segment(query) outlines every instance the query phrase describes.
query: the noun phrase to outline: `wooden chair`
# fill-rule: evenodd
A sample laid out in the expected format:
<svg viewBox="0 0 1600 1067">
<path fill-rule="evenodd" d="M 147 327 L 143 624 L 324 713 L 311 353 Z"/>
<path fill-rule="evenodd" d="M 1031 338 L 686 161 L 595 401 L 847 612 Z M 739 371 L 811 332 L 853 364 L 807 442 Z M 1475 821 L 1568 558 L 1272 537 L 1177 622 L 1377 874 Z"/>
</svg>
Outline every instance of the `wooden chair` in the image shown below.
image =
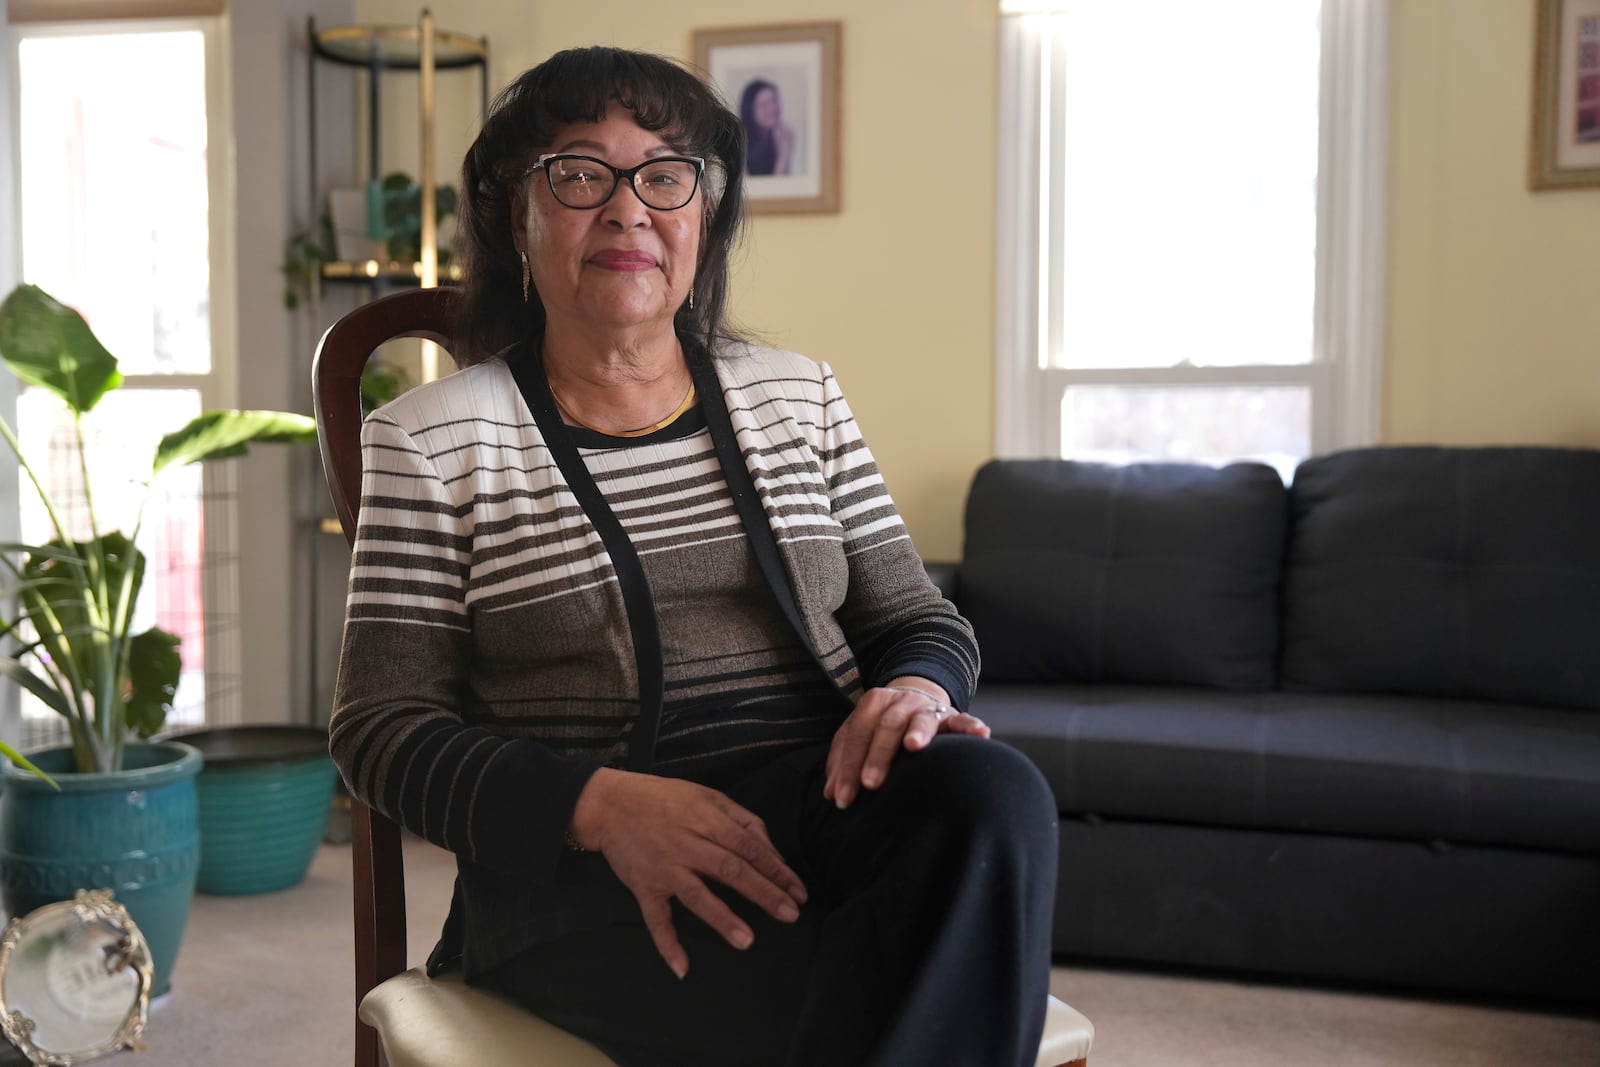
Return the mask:
<svg viewBox="0 0 1600 1067">
<path fill-rule="evenodd" d="M 421 968 L 407 969 L 404 870 L 399 827 L 379 813 L 352 799 L 354 915 L 355 923 L 356 1067 L 447 1067 L 490 1064 L 538 1067 L 614 1067 L 613 1061 L 594 1047 L 495 994 L 468 987 L 456 975 L 429 979 Z M 425 338 L 448 347 L 454 292 L 447 288 L 405 291 L 382 297 L 347 314 L 326 332 L 318 346 L 313 369 L 313 402 L 325 475 L 345 536 L 353 545 L 360 502 L 360 376 L 370 354 L 386 341 L 406 337 Z M 1093 1040 L 1093 1027 L 1086 1018 L 1052 996 L 1036 1067 L 1083 1067 Z"/>
</svg>

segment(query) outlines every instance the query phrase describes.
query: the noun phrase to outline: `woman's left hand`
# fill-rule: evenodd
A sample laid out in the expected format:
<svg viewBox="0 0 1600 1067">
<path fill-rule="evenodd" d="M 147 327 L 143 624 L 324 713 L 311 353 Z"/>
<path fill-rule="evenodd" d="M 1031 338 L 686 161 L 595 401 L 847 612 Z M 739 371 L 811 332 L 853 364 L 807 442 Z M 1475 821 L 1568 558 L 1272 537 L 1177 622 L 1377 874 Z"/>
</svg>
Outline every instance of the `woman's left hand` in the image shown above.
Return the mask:
<svg viewBox="0 0 1600 1067">
<path fill-rule="evenodd" d="M 900 748 L 915 752 L 926 747 L 938 732 L 967 734 L 987 738 L 991 731 L 980 719 L 950 707 L 948 696 L 940 686 L 920 677 L 910 676 L 895 678 L 881 687 L 868 690 L 834 736 L 827 759 L 824 795 L 842 809 L 850 806 L 861 788 L 876 789 L 886 780 L 890 765 Z"/>
</svg>

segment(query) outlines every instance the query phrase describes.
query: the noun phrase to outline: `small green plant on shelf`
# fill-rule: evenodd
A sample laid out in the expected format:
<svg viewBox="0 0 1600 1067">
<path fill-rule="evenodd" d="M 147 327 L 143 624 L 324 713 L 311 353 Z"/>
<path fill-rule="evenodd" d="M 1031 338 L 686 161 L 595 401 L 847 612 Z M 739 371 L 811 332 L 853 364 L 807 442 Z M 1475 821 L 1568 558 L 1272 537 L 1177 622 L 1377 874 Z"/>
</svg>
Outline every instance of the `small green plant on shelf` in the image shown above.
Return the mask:
<svg viewBox="0 0 1600 1067">
<path fill-rule="evenodd" d="M 181 671 L 178 637 L 157 627 L 131 632 L 147 562 L 137 545 L 153 486 L 163 473 L 190 463 L 243 455 L 251 443 L 314 441 L 316 427 L 310 417 L 284 411 L 207 411 L 159 441 L 130 532 L 104 529 L 96 514 L 82 419 L 123 380 L 115 357 L 104 348 L 78 313 L 32 285 L 21 285 L 0 304 L 0 359 L 23 383 L 49 391 L 64 402 L 71 417 L 77 473 L 73 511 L 87 518 L 88 539 L 77 540 L 62 517 L 63 508 L 41 481 L 12 427 L 0 418 L 0 432 L 42 503 L 54 536 L 45 544 L 0 544 L 0 565 L 10 576 L 15 608 L 0 608 L 0 634 L 8 646 L 0 655 L 0 672 L 67 720 L 77 772 L 119 771 L 128 735 L 148 738 L 160 729 L 172 704 Z M 0 747 L 0 753 L 18 762 L 17 753 Z"/>
<path fill-rule="evenodd" d="M 369 413 L 394 399 L 409 388 L 411 383 L 404 371 L 381 358 L 373 358 L 368 361 L 361 376 L 360 387 L 363 414 Z"/>
<path fill-rule="evenodd" d="M 323 294 L 323 266 L 339 260 L 337 241 L 331 218 L 324 213 L 313 232 L 297 232 L 288 238 L 279 271 L 284 279 L 283 304 L 291 311 Z M 393 262 L 409 266 L 419 260 L 421 248 L 421 189 L 407 173 L 393 171 L 378 184 L 376 206 L 381 204 L 381 232 L 370 235 L 384 241 L 386 257 Z M 435 221 L 436 227 L 455 214 L 458 202 L 457 190 L 449 184 L 435 187 Z M 448 249 L 440 247 L 437 263 L 442 267 L 450 263 L 451 257 Z"/>
<path fill-rule="evenodd" d="M 283 301 L 285 308 L 292 310 L 316 296 L 320 298 L 322 294 L 322 265 L 333 258 L 328 251 L 333 245 L 332 223 L 328 216 L 324 214 L 319 221 L 316 233 L 300 232 L 291 235 L 286 244 L 285 259 L 278 269 L 284 280 Z"/>
<path fill-rule="evenodd" d="M 386 176 L 382 181 L 383 217 L 390 260 L 409 264 L 419 259 L 421 247 L 421 188 L 404 172 L 395 172 Z M 457 192 L 452 185 L 435 186 L 435 227 L 456 212 Z M 438 261 L 442 266 L 449 261 L 448 251 L 440 247 Z"/>
</svg>

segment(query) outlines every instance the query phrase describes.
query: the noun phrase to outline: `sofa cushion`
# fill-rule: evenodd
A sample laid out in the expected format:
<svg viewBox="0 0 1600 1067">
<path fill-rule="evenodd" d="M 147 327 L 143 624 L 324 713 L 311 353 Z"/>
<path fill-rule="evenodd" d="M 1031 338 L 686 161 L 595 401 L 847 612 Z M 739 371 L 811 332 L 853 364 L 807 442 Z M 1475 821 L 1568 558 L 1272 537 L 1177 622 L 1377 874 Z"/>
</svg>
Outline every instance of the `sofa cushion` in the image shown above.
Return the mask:
<svg viewBox="0 0 1600 1067">
<path fill-rule="evenodd" d="M 1600 716 L 1563 709 L 1421 698 L 1278 692 L 1251 694 L 1199 689 L 1115 686 L 983 685 L 971 708 L 1001 738 L 1031 757 L 1053 787 L 1061 812 L 1223 827 L 1268 829 L 1600 853 Z"/>
<path fill-rule="evenodd" d="M 977 471 L 968 496 L 957 600 L 979 637 L 985 679 L 1175 683 L 1250 690 L 1275 684 L 1278 587 L 1286 519 L 1286 494 L 1278 473 L 1263 464 L 1245 463 L 1220 469 L 1188 464 L 1138 464 L 1122 467 L 1057 460 L 993 460 Z"/>
<path fill-rule="evenodd" d="M 1299 466 L 1291 491 L 1293 519 L 1284 580 L 1282 684 L 1287 688 L 1438 695 L 1600 710 L 1600 452 L 1541 448 L 1382 448 L 1344 452 L 1310 460 Z"/>
</svg>

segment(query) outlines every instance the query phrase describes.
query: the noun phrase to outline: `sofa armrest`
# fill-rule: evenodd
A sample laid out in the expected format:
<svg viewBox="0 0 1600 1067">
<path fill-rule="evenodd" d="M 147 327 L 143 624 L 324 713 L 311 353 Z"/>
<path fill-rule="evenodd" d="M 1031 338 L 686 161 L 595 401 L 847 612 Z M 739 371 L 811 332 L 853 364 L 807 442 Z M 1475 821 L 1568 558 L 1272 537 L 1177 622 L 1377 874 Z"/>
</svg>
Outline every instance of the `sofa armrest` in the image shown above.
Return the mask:
<svg viewBox="0 0 1600 1067">
<path fill-rule="evenodd" d="M 959 582 L 959 564 L 954 562 L 926 561 L 922 563 L 930 579 L 944 597 L 952 602 L 956 602 Z"/>
</svg>

